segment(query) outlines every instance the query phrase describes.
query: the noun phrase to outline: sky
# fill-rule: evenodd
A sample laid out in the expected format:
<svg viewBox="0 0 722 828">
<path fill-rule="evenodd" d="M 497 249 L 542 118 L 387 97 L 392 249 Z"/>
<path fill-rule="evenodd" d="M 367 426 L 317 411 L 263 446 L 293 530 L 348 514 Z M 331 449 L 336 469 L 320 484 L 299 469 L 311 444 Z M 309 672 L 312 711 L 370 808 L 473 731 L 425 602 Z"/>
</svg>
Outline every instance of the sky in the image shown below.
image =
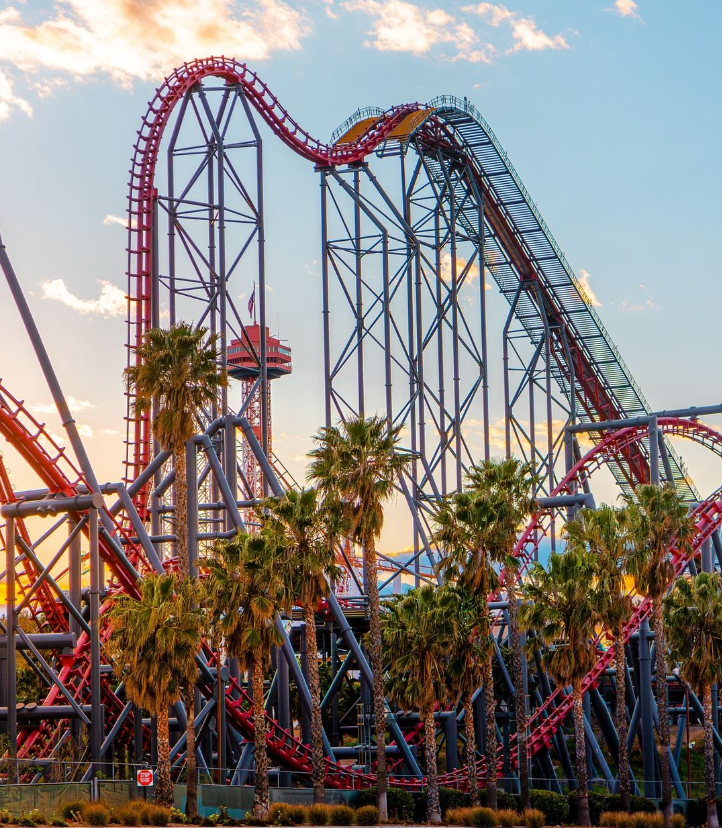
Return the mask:
<svg viewBox="0 0 722 828">
<path fill-rule="evenodd" d="M 120 478 L 125 408 L 120 375 L 125 361 L 125 212 L 129 159 L 140 120 L 155 88 L 179 61 L 221 53 L 248 61 L 303 127 L 323 140 L 360 105 L 388 106 L 448 94 L 470 98 L 493 128 L 653 408 L 720 403 L 719 362 L 721 167 L 718 149 L 722 118 L 719 102 L 721 4 L 716 0 L 516 0 L 507 4 L 396 0 L 308 0 L 304 2 L 221 0 L 0 0 L 0 228 L 101 481 Z M 298 476 L 313 433 L 321 422 L 319 235 L 318 182 L 312 167 L 267 135 L 265 144 L 269 308 L 272 325 L 294 347 L 294 374 L 274 386 L 274 446 Z M 0 288 L 0 375 L 8 388 L 58 433 L 60 426 L 4 283 Z M 688 464 L 704 493 L 719 483 L 718 470 L 693 450 Z M 8 448 L 4 452 L 16 486 L 32 485 L 32 479 Z M 388 538 L 388 550 L 405 545 L 402 529 Z M 503 316 L 503 303 L 490 299 L 490 312 Z"/>
</svg>

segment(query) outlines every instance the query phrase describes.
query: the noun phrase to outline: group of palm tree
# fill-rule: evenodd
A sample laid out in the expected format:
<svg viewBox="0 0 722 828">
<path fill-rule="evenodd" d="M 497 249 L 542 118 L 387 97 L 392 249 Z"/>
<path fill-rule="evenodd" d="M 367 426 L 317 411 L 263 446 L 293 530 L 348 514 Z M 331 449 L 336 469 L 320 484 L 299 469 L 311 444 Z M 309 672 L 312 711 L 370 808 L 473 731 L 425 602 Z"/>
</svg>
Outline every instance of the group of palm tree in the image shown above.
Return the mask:
<svg viewBox="0 0 722 828">
<path fill-rule="evenodd" d="M 339 573 L 335 563 L 339 544 L 347 540 L 362 547 L 369 625 L 366 644 L 371 665 L 378 801 L 381 818 L 386 820 L 386 695 L 402 707 L 416 709 L 423 724 L 430 821 L 440 821 L 436 759 L 435 709 L 462 704 L 471 802 L 480 803 L 472 697 L 483 685 L 486 719 L 485 782 L 487 804 L 496 807 L 497 773 L 496 704 L 492 666 L 496 648 L 494 630 L 505 623 L 510 651 L 521 805 L 528 808 L 527 705 L 523 681 L 524 648 L 541 651 L 541 662 L 560 687 L 572 687 L 580 824 L 589 824 L 582 682 L 605 643 L 615 649 L 619 787 L 623 802 L 629 809 L 630 779 L 626 742 L 625 655 L 623 629 L 634 607 L 627 583 L 632 580 L 638 595 L 651 599 L 656 649 L 659 760 L 666 822 L 671 823 L 666 635 L 684 678 L 702 695 L 705 707 L 705 739 L 712 739 L 709 687 L 722 679 L 722 604 L 719 576 L 701 575 L 692 581 L 681 581 L 666 595 L 674 574 L 669 554 L 672 544 L 689 544 L 693 530 L 686 507 L 672 486 L 640 486 L 621 508 L 583 509 L 567 524 L 564 553 L 552 553 L 545 567 L 536 562 L 522 581 L 514 551 L 518 533 L 538 507 L 534 496 L 540 484 L 531 466 L 512 458 L 471 466 L 465 489 L 441 499 L 435 511 L 435 542 L 441 554 L 437 575 L 445 585 L 427 584 L 381 603 L 375 549 L 383 527 L 385 507 L 414 456 L 398 449 L 399 430 L 380 417 L 356 418 L 318 430 L 308 469 L 309 487 L 265 499 L 257 507 L 259 530 L 217 542 L 198 562 L 188 543 L 187 520 L 186 446 L 198 427 L 198 413 L 211 407 L 228 378 L 218 371 L 217 338 L 183 324 L 148 332 L 126 377 L 139 411 L 151 414 L 154 438 L 172 457 L 174 466 L 177 573 L 146 575 L 137 594 L 116 597 L 110 616 L 114 632 L 107 644 L 129 699 L 156 717 L 158 753 L 157 799 L 172 802 L 168 710 L 173 707 L 186 718 L 187 814 L 198 813 L 194 717 L 198 662 L 214 663 L 219 676 L 223 657 L 232 658 L 247 674 L 253 702 L 256 816 L 264 817 L 269 810 L 264 679 L 273 651 L 285 642 L 280 615 L 301 606 L 307 636 L 314 802 L 323 802 L 325 768 L 315 613 Z M 506 609 L 491 611 L 488 599 L 496 594 Z M 200 580 L 189 577 L 193 562 L 204 575 Z"/>
</svg>

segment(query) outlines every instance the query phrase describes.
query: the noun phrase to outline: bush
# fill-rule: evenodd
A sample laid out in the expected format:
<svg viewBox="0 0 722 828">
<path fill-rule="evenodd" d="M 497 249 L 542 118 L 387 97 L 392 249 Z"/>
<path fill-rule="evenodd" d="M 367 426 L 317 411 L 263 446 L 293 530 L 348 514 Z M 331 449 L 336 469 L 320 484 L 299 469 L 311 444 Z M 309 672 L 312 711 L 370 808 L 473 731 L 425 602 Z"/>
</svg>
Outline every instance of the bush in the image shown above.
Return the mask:
<svg viewBox="0 0 722 828">
<path fill-rule="evenodd" d="M 354 811 L 351 807 L 344 805 L 332 805 L 329 809 L 329 824 L 337 826 L 348 826 L 353 824 L 354 818 Z"/>
<path fill-rule="evenodd" d="M 492 809 L 484 807 L 480 807 L 471 809 L 471 813 L 469 817 L 470 823 L 474 828 L 495 828 L 497 825 L 496 812 Z"/>
<path fill-rule="evenodd" d="M 599 825 L 605 828 L 663 828 L 664 824 L 664 819 L 662 813 L 641 812 L 629 814 L 625 812 L 613 811 L 607 811 L 601 813 L 599 817 Z"/>
<path fill-rule="evenodd" d="M 18 817 L 13 820 L 15 824 L 24 828 L 34 828 L 38 825 L 38 821 L 33 817 L 32 812 L 28 813 L 21 813 Z"/>
<path fill-rule="evenodd" d="M 707 807 L 705 798 L 701 798 L 688 801 L 686 819 L 687 825 L 694 827 L 706 825 L 707 819 Z M 722 814 L 722 796 L 717 796 L 717 804 L 718 812 Z"/>
<path fill-rule="evenodd" d="M 267 822 L 269 825 L 282 826 L 291 826 L 295 824 L 293 820 L 289 805 L 287 803 L 277 802 L 270 805 Z"/>
<path fill-rule="evenodd" d="M 439 787 L 439 800 L 440 810 L 443 816 L 448 810 L 468 808 L 470 805 L 470 799 L 469 794 L 458 790 L 446 787 Z M 414 802 L 414 806 L 413 819 L 417 822 L 426 822 L 428 815 L 428 792 L 425 790 L 419 794 L 411 795 Z"/>
<path fill-rule="evenodd" d="M 631 795 L 630 798 L 631 811 L 634 813 L 644 812 L 645 813 L 655 813 L 657 808 L 654 802 L 641 796 Z M 618 812 L 623 811 L 621 800 L 621 796 L 618 794 L 609 795 L 603 794 L 594 794 L 603 801 L 603 812 Z"/>
<path fill-rule="evenodd" d="M 88 804 L 87 801 L 79 800 L 73 800 L 61 804 L 58 810 L 58 815 L 66 820 L 77 820 L 81 819 L 83 807 Z"/>
<path fill-rule="evenodd" d="M 520 803 L 518 797 L 503 790 L 497 790 L 497 807 L 501 809 L 511 810 L 515 810 L 518 812 L 520 809 Z"/>
<path fill-rule="evenodd" d="M 11 814 L 8 810 L 4 808 L 0 808 L 0 824 L 7 824 L 11 822 L 12 818 Z"/>
<path fill-rule="evenodd" d="M 54 828 L 67 828 L 68 824 L 65 820 L 59 817 L 53 817 L 49 820 L 48 824 Z"/>
<path fill-rule="evenodd" d="M 311 826 L 325 826 L 328 822 L 328 806 L 324 804 L 312 804 L 307 810 L 308 821 Z"/>
<path fill-rule="evenodd" d="M 570 819 L 570 808 L 568 799 L 562 795 L 551 791 L 540 789 L 534 789 L 530 791 L 530 804 L 532 808 L 542 811 L 544 813 L 547 825 L 556 825 L 568 823 Z"/>
<path fill-rule="evenodd" d="M 106 806 L 100 803 L 84 803 L 82 810 L 82 819 L 91 826 L 107 826 L 111 818 L 111 812 Z"/>
<path fill-rule="evenodd" d="M 171 820 L 171 813 L 170 809 L 163 806 L 152 804 L 146 804 L 141 813 L 143 824 L 150 826 L 157 826 L 161 828 L 168 826 Z"/>
<path fill-rule="evenodd" d="M 545 815 L 541 810 L 535 809 L 526 809 L 524 812 L 522 817 L 524 825 L 528 828 L 542 828 L 546 823 L 546 819 Z"/>
<path fill-rule="evenodd" d="M 684 815 L 680 813 L 674 813 L 672 817 L 672 828 L 686 828 L 686 821 Z"/>
<path fill-rule="evenodd" d="M 444 816 L 445 820 L 449 825 L 464 826 L 474 826 L 471 820 L 474 809 L 467 807 L 463 807 L 461 808 L 452 808 L 445 812 Z"/>
<path fill-rule="evenodd" d="M 516 810 L 506 809 L 499 809 L 496 814 L 498 825 L 504 828 L 513 828 L 522 824 L 522 821 L 519 814 Z"/>
<path fill-rule="evenodd" d="M 360 826 L 377 826 L 380 821 L 380 813 L 378 808 L 373 805 L 366 805 L 356 810 L 355 819 L 356 824 Z"/>
<path fill-rule="evenodd" d="M 389 820 L 399 822 L 412 822 L 415 817 L 415 798 L 409 791 L 396 787 L 388 787 L 387 792 L 387 803 Z M 366 805 L 377 805 L 377 788 L 367 788 L 360 791 L 355 801 L 356 808 Z M 424 811 L 423 819 L 427 818 Z"/>
<path fill-rule="evenodd" d="M 143 816 L 144 803 L 137 801 L 129 801 L 113 807 L 113 819 L 123 826 L 139 826 L 144 824 Z"/>
</svg>

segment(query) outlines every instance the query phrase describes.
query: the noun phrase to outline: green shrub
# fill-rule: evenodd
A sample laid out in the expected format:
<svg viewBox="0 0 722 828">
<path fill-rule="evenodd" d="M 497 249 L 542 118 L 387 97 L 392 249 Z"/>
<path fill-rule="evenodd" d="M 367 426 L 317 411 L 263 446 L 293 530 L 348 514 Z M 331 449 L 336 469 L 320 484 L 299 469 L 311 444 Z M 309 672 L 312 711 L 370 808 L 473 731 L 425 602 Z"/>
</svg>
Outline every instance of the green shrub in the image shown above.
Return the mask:
<svg viewBox="0 0 722 828">
<path fill-rule="evenodd" d="M 68 823 L 63 819 L 59 817 L 54 816 L 49 820 L 48 825 L 54 828 L 68 828 Z"/>
<path fill-rule="evenodd" d="M 496 828 L 497 825 L 496 812 L 492 809 L 484 807 L 472 808 L 469 816 L 469 820 L 473 828 Z"/>
<path fill-rule="evenodd" d="M 107 826 L 111 818 L 111 812 L 106 806 L 101 803 L 84 803 L 82 810 L 82 819 L 91 826 Z"/>
<path fill-rule="evenodd" d="M 468 794 L 458 790 L 446 787 L 439 787 L 439 802 L 441 814 L 445 814 L 449 810 L 468 807 L 470 806 L 470 798 Z M 414 806 L 413 819 L 418 822 L 426 822 L 428 815 L 428 792 L 425 790 L 419 794 L 413 795 L 409 794 L 414 801 Z M 391 812 L 389 807 L 389 814 L 391 817 Z"/>
<path fill-rule="evenodd" d="M 16 818 L 13 821 L 16 825 L 21 826 L 24 828 L 34 828 L 38 825 L 38 821 L 35 820 L 32 815 L 32 812 L 28 813 L 22 813 Z"/>
<path fill-rule="evenodd" d="M 415 798 L 409 791 L 396 787 L 389 787 L 387 791 L 387 804 L 389 820 L 397 822 L 412 822 L 415 817 Z M 371 804 L 377 805 L 377 788 L 367 788 L 360 791 L 355 801 L 356 808 Z M 427 818 L 424 811 L 423 819 Z"/>
<path fill-rule="evenodd" d="M 532 808 L 542 811 L 544 813 L 547 825 L 558 825 L 568 823 L 570 819 L 570 808 L 568 799 L 562 795 L 551 791 L 540 789 L 534 789 L 530 791 L 530 804 Z"/>
<path fill-rule="evenodd" d="M 496 813 L 498 825 L 504 828 L 514 828 L 523 824 L 520 815 L 516 810 L 508 809 L 499 809 Z"/>
<path fill-rule="evenodd" d="M 353 824 L 354 818 L 354 810 L 348 806 L 344 805 L 332 805 L 329 809 L 329 824 L 337 826 L 348 826 Z"/>
<path fill-rule="evenodd" d="M 0 808 L 0 824 L 7 824 L 11 822 L 12 816 L 8 810 L 4 808 Z"/>
<path fill-rule="evenodd" d="M 378 808 L 373 805 L 365 805 L 355 811 L 355 821 L 358 826 L 375 826 L 379 825 L 380 819 L 380 813 Z"/>
<path fill-rule="evenodd" d="M 158 826 L 158 828 L 163 828 L 169 824 L 171 820 L 171 812 L 169 808 L 154 804 L 146 804 L 141 813 L 142 820 L 144 825 L 153 826 Z"/>
<path fill-rule="evenodd" d="M 328 813 L 329 807 L 324 804 L 312 804 L 307 810 L 308 821 L 311 826 L 323 826 L 328 824 Z"/>
<path fill-rule="evenodd" d="M 631 812 L 636 813 L 641 812 L 650 813 L 655 813 L 658 809 L 653 801 L 640 796 L 632 795 L 630 797 Z M 621 797 L 619 794 L 607 795 L 609 794 L 595 794 L 595 797 L 599 797 L 603 805 L 602 812 L 619 812 L 624 810 L 622 806 Z"/>
<path fill-rule="evenodd" d="M 687 805 L 686 820 L 687 824 L 693 828 L 706 825 L 707 819 L 707 807 L 705 798 L 690 800 Z M 722 796 L 717 796 L 717 803 L 718 813 L 722 813 Z"/>
<path fill-rule="evenodd" d="M 686 828 L 686 821 L 684 815 L 680 813 L 674 813 L 672 816 L 672 828 Z"/>
<path fill-rule="evenodd" d="M 527 828 L 542 828 L 546 823 L 546 818 L 544 813 L 540 810 L 531 808 L 525 810 L 522 817 L 523 823 Z"/>
<path fill-rule="evenodd" d="M 281 826 L 291 826 L 295 824 L 291 814 L 290 807 L 287 803 L 277 802 L 271 805 L 269 810 L 267 823 L 270 825 Z"/>
<path fill-rule="evenodd" d="M 85 805 L 88 804 L 87 801 L 81 800 L 73 800 L 61 804 L 58 809 L 58 815 L 65 820 L 79 820 L 82 815 L 82 810 Z"/>
<path fill-rule="evenodd" d="M 520 811 L 520 803 L 518 797 L 503 790 L 497 790 L 497 807 L 503 809 Z"/>
</svg>

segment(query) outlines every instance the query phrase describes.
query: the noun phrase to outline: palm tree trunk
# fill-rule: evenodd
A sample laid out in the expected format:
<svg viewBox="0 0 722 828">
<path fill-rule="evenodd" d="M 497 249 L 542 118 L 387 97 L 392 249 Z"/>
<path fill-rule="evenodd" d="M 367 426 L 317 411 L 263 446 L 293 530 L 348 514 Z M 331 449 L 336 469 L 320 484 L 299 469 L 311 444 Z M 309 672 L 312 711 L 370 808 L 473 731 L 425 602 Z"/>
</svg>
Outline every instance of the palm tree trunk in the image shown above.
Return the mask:
<svg viewBox="0 0 722 828">
<path fill-rule="evenodd" d="M 170 768 L 169 726 L 168 707 L 163 707 L 157 714 L 157 746 L 158 756 L 156 794 L 156 803 L 168 807 L 173 806 L 173 788 L 171 780 Z"/>
<path fill-rule="evenodd" d="M 313 802 L 317 804 L 325 802 L 325 791 L 324 787 L 325 777 L 322 716 L 320 700 L 320 682 L 318 660 L 318 650 L 315 623 L 315 607 L 308 602 L 304 607 L 304 617 L 306 632 L 308 673 L 309 671 L 309 688 L 311 696 L 311 743 Z"/>
<path fill-rule="evenodd" d="M 530 807 L 527 749 L 526 722 L 526 704 L 524 690 L 522 664 L 522 658 L 516 594 L 516 579 L 515 572 L 507 566 L 505 576 L 505 582 L 507 594 L 509 618 L 509 634 L 512 652 L 512 677 L 514 685 L 514 702 L 517 734 L 518 762 L 518 770 L 520 786 L 520 805 L 522 812 Z"/>
<path fill-rule="evenodd" d="M 468 779 L 470 796 L 470 803 L 472 807 L 478 807 L 480 803 L 478 777 L 476 763 L 476 739 L 472 698 L 473 698 L 471 690 L 466 690 L 463 695 L 464 721 L 466 744 L 466 755 Z"/>
<path fill-rule="evenodd" d="M 573 687 L 573 708 L 575 743 L 575 752 L 577 779 L 577 799 L 578 807 L 577 824 L 581 826 L 591 826 L 589 807 L 588 792 L 588 774 L 586 760 L 586 752 L 583 705 L 583 695 L 581 689 L 581 682 L 577 682 Z"/>
<path fill-rule="evenodd" d="M 662 792 L 661 805 L 664 816 L 665 828 L 671 828 L 672 822 L 672 798 L 671 779 L 669 759 L 669 745 L 670 741 L 667 688 L 666 643 L 663 618 L 662 597 L 653 599 L 653 606 L 655 641 L 656 678 L 655 683 L 659 725 L 658 726 L 658 750 L 661 770 Z"/>
<path fill-rule="evenodd" d="M 175 510 L 177 545 L 178 571 L 180 580 L 188 579 L 190 570 L 187 513 L 187 488 L 185 447 L 178 451 L 174 451 L 175 479 Z"/>
<path fill-rule="evenodd" d="M 493 674 L 493 657 L 491 648 L 489 648 L 484 670 L 485 709 L 486 729 L 486 806 L 496 810 L 497 804 L 497 756 L 498 750 L 496 732 L 496 702 L 494 693 Z"/>
<path fill-rule="evenodd" d="M 264 700 L 264 681 L 263 660 L 261 652 L 255 652 L 251 670 L 252 678 L 253 713 L 254 725 L 254 753 L 256 768 L 255 777 L 254 816 L 260 819 L 266 819 L 269 809 L 269 789 Z"/>
<path fill-rule="evenodd" d="M 622 810 L 631 813 L 630 792 L 630 782 L 629 759 L 627 748 L 627 738 L 628 728 L 626 704 L 626 668 L 624 643 L 621 626 L 615 632 L 616 700 L 616 727 L 619 745 L 618 750 L 618 778 Z"/>
<path fill-rule="evenodd" d="M 704 713 L 704 749 L 705 763 L 704 768 L 706 801 L 707 805 L 707 828 L 719 828 L 719 824 L 716 799 L 715 767 L 714 758 L 713 723 L 712 696 L 712 689 L 710 683 L 705 683 L 702 690 Z"/>
<path fill-rule="evenodd" d="M 198 814 L 198 783 L 195 728 L 195 688 L 191 686 L 185 690 L 185 701 L 187 716 L 186 738 L 187 756 L 186 763 L 187 779 L 186 817 L 195 818 Z"/>
<path fill-rule="evenodd" d="M 425 749 L 426 758 L 428 809 L 428 821 L 433 824 L 440 824 L 441 820 L 438 780 L 436 748 L 436 738 L 433 705 L 424 712 Z"/>
<path fill-rule="evenodd" d="M 371 667 L 373 676 L 373 701 L 377 758 L 377 796 L 381 822 L 388 821 L 385 739 L 385 719 L 386 715 L 383 670 L 380 617 L 380 602 L 376 561 L 375 540 L 373 536 L 364 543 L 364 571 L 369 602 L 369 615 L 370 627 L 369 634 Z"/>
</svg>

